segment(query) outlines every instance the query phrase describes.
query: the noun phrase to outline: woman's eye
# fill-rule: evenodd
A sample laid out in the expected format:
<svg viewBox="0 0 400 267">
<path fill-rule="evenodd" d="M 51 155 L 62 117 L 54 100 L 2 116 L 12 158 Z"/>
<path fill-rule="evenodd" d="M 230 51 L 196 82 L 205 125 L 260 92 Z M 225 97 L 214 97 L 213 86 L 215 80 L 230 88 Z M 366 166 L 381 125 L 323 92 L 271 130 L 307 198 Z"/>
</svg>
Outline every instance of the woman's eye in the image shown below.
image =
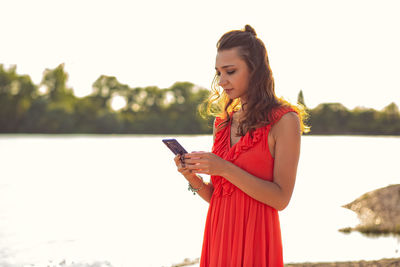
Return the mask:
<svg viewBox="0 0 400 267">
<path fill-rule="evenodd" d="M 234 71 L 228 71 L 226 72 L 229 76 L 230 75 L 234 74 L 236 70 L 232 70 Z M 222 74 L 220 72 L 216 72 L 216 75 L 219 76 Z"/>
</svg>

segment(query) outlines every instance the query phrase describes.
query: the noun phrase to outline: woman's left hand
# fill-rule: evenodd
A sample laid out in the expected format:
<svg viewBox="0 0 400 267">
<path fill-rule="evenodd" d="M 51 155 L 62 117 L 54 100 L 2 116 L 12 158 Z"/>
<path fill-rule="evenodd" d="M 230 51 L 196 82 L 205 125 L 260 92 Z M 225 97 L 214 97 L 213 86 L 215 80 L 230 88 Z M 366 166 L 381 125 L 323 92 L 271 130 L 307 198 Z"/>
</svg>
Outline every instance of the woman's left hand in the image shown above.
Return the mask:
<svg viewBox="0 0 400 267">
<path fill-rule="evenodd" d="M 210 175 L 217 175 L 221 176 L 225 169 L 227 161 L 216 155 L 210 152 L 199 151 L 201 152 L 194 152 L 185 154 L 185 161 L 186 167 L 194 173 L 198 173 Z"/>
</svg>

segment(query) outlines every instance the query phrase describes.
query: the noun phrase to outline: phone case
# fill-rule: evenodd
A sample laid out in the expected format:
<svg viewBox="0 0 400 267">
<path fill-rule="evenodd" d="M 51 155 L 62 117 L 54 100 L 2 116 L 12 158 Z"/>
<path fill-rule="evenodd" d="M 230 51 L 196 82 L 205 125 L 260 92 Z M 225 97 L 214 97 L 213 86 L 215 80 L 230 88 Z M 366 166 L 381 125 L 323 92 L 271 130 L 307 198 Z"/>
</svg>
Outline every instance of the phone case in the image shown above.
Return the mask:
<svg viewBox="0 0 400 267">
<path fill-rule="evenodd" d="M 186 153 L 188 153 L 180 144 L 176 139 L 163 139 L 164 144 L 176 155 L 178 154 L 182 155 Z"/>
</svg>

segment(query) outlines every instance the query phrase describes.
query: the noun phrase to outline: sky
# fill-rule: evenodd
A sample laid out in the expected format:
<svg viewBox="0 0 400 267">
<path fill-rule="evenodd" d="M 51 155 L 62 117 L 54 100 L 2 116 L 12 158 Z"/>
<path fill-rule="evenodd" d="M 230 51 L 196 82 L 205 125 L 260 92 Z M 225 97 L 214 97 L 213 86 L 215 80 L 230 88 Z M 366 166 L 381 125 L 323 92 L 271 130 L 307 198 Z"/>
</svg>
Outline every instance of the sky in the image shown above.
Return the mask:
<svg viewBox="0 0 400 267">
<path fill-rule="evenodd" d="M 155 86 L 166 89 L 178 81 L 187 81 L 209 89 L 215 72 L 216 43 L 222 34 L 231 30 L 241 29 L 247 24 L 251 25 L 266 45 L 272 70 L 275 78 L 276 94 L 292 102 L 296 102 L 299 91 L 303 90 L 306 105 L 312 108 L 321 103 L 340 102 L 350 109 L 361 106 L 380 110 L 392 102 L 400 104 L 400 1 L 380 0 L 304 0 L 268 1 L 204 0 L 200 1 L 184 0 L 109 1 L 71 0 L 0 0 L 0 63 L 6 66 L 17 65 L 17 73 L 29 75 L 35 84 L 39 84 L 46 68 L 52 69 L 63 63 L 69 76 L 68 83 L 78 97 L 91 93 L 93 82 L 101 75 L 115 76 L 121 83 L 134 87 Z"/>
</svg>

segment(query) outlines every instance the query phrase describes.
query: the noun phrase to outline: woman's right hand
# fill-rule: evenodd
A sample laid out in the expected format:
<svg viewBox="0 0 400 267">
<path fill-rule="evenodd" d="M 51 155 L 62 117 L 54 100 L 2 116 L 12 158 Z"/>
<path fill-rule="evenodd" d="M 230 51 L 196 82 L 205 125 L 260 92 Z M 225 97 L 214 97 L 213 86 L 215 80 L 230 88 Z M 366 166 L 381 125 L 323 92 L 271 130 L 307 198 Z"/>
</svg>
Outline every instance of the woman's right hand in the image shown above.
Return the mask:
<svg viewBox="0 0 400 267">
<path fill-rule="evenodd" d="M 177 167 L 177 169 L 181 174 L 185 176 L 188 175 L 192 174 L 191 170 L 188 169 L 185 164 L 182 164 L 181 158 L 181 154 L 180 156 L 179 154 L 174 157 L 174 160 Z"/>
</svg>

